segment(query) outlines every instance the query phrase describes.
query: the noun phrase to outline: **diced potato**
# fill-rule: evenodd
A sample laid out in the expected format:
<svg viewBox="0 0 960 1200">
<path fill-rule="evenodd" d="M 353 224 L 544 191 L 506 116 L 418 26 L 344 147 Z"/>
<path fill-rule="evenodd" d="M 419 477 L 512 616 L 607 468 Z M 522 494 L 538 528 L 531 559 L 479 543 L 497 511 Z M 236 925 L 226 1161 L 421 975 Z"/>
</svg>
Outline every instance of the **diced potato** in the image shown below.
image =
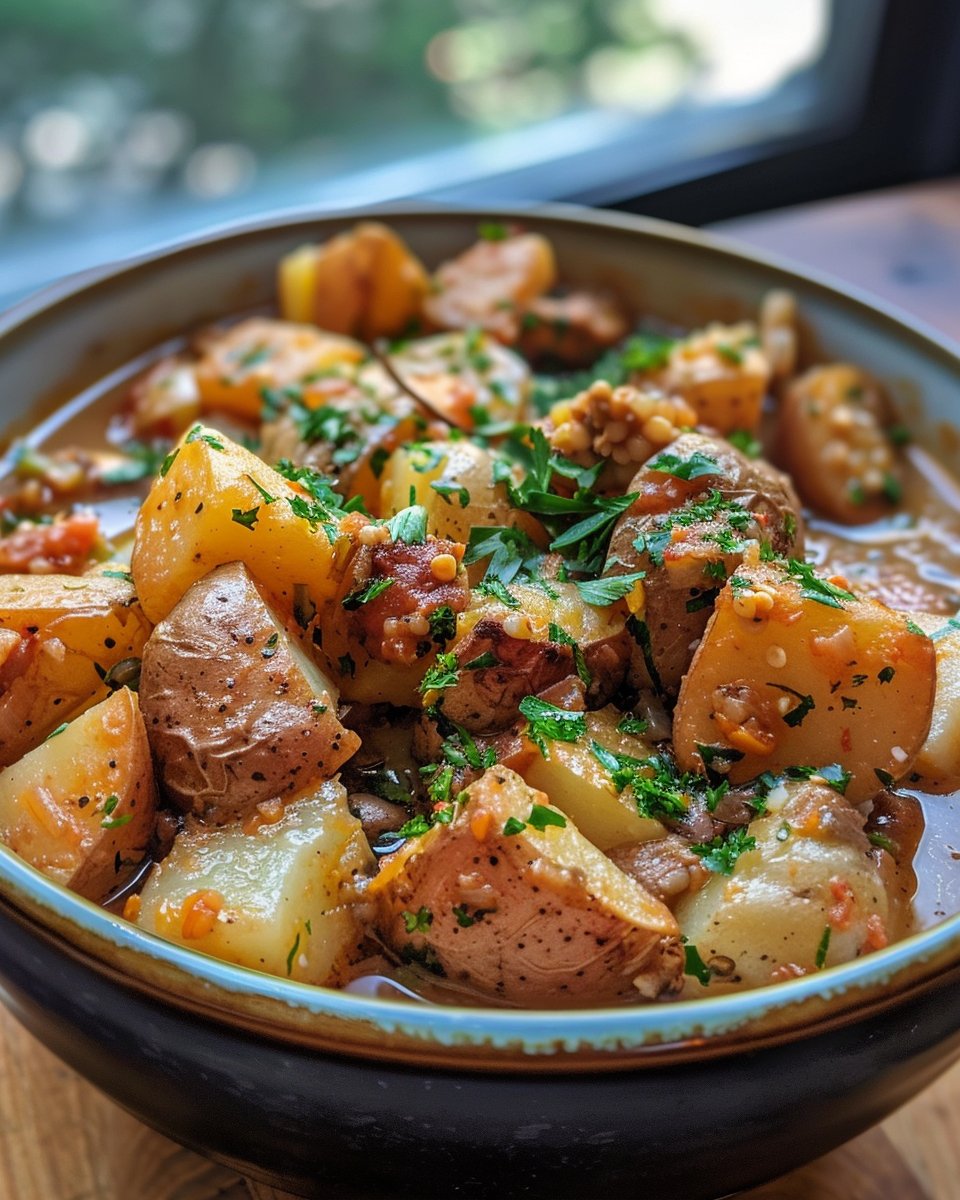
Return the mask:
<svg viewBox="0 0 960 1200">
<path fill-rule="evenodd" d="M 601 1002 L 638 994 L 651 998 L 677 985 L 682 959 L 678 952 L 676 924 L 668 909 L 622 872 L 537 792 L 506 767 L 493 767 L 473 784 L 451 823 L 437 826 L 385 859 L 369 890 L 379 905 L 379 927 L 386 941 L 407 961 L 420 962 L 479 993 L 530 1006 Z"/>
<path fill-rule="evenodd" d="M 667 392 L 681 395 L 697 412 L 700 423 L 711 427 L 724 434 L 737 430 L 755 430 L 759 422 L 763 401 L 771 376 L 770 366 L 758 341 L 755 327 L 749 323 L 730 326 L 713 324 L 677 342 L 670 351 L 667 364 L 650 377 Z"/>
<path fill-rule="evenodd" d="M 738 856 L 731 875 L 712 874 L 702 889 L 680 900 L 675 914 L 689 946 L 693 946 L 712 975 L 706 987 L 688 974 L 685 994 L 693 996 L 761 985 L 846 962 L 869 950 L 886 945 L 889 902 L 884 883 L 863 830 L 863 817 L 834 791 L 821 785 L 805 783 L 777 789 L 785 794 L 771 805 L 771 813 L 752 822 L 748 828 L 757 845 Z"/>
<path fill-rule="evenodd" d="M 364 935 L 358 900 L 362 880 L 371 868 L 372 857 L 360 824 L 347 809 L 345 789 L 333 780 L 288 804 L 274 823 L 264 823 L 252 831 L 235 824 L 218 829 L 191 823 L 179 834 L 169 855 L 153 869 L 132 915 L 141 928 L 210 955 L 255 970 L 318 985 L 343 983 L 347 967 L 361 957 L 359 947 Z"/>
<path fill-rule="evenodd" d="M 807 565 L 760 561 L 754 549 L 724 588 L 683 684 L 675 713 L 674 742 L 679 764 L 685 769 L 703 769 L 700 746 L 719 747 L 722 761 L 736 755 L 728 776 L 733 783 L 744 781 L 766 770 L 778 771 L 792 765 L 824 766 L 836 762 L 853 774 L 846 795 L 856 804 L 876 794 L 884 784 L 907 774 L 930 727 L 935 681 L 934 644 L 904 615 L 817 577 Z"/>
<path fill-rule="evenodd" d="M 290 613 L 296 584 L 304 585 L 317 605 L 333 597 L 346 574 L 356 542 L 355 531 L 367 522 L 356 514 L 340 520 L 336 513 L 313 513 L 316 507 L 301 487 L 286 480 L 255 455 L 211 428 L 195 427 L 180 444 L 164 475 L 157 479 L 138 515 L 131 568 L 145 612 L 156 623 L 164 618 L 192 584 L 221 564 L 239 561 Z"/>
<path fill-rule="evenodd" d="M 0 576 L 0 632 L 3 638 L 0 672 L 0 767 L 8 765 L 39 745 L 52 730 L 107 696 L 125 661 L 139 659 L 150 630 L 126 571 L 113 564 L 87 576 Z"/>
<path fill-rule="evenodd" d="M 279 796 L 285 798 L 334 775 L 359 746 L 359 737 L 339 724 L 336 689 L 305 655 L 240 563 L 220 567 L 194 585 L 155 630 L 144 648 L 140 687 L 141 704 L 165 793 L 180 807 L 213 823 L 248 817 L 257 805 Z"/>
<path fill-rule="evenodd" d="M 302 247 L 282 259 L 277 273 L 281 312 L 289 320 L 311 322 L 323 328 L 369 340 L 399 333 L 417 317 L 430 283 L 423 265 L 394 232 L 378 222 L 365 222 L 321 245 Z"/>
<path fill-rule="evenodd" d="M 135 693 L 123 688 L 76 719 L 0 774 L 0 839 L 34 867 L 87 898 L 99 900 L 127 880 L 145 856 L 155 820 L 156 798 L 150 750 Z"/>
<path fill-rule="evenodd" d="M 515 343 L 520 331 L 521 315 L 526 306 L 555 284 L 556 266 L 552 246 L 546 238 L 536 234 L 513 233 L 495 240 L 480 240 L 456 258 L 441 265 L 434 277 L 431 290 L 423 304 L 424 316 L 437 327 L 448 329 L 483 328 L 504 343 Z"/>
<path fill-rule="evenodd" d="M 631 790 L 618 792 L 607 769 L 602 765 L 590 745 L 594 741 L 610 752 L 644 760 L 654 754 L 654 749 L 639 737 L 617 730 L 622 714 L 612 707 L 585 714 L 587 735 L 574 742 L 550 742 L 548 758 L 537 752 L 520 772 L 528 785 L 545 793 L 553 805 L 561 810 L 598 849 L 605 851 L 617 846 L 663 838 L 667 832 L 659 821 L 641 816 Z"/>
<path fill-rule="evenodd" d="M 634 605 L 636 616 L 645 623 L 649 645 L 635 655 L 633 682 L 641 686 L 649 684 L 671 698 L 676 696 L 711 613 L 722 582 L 735 571 L 748 544 L 764 543 L 778 555 L 802 554 L 803 532 L 800 504 L 787 477 L 764 462 L 750 460 L 723 439 L 686 432 L 641 467 L 627 489 L 640 497 L 618 521 L 609 542 L 607 575 L 644 571 L 643 605 Z M 688 480 L 681 477 L 695 463 L 696 475 Z"/>
<path fill-rule="evenodd" d="M 256 317 L 242 321 L 219 334 L 209 336 L 205 342 L 204 352 L 194 369 L 203 412 L 221 411 L 252 421 L 259 421 L 264 406 L 263 389 L 295 386 L 315 375 L 348 364 L 361 363 L 368 353 L 360 344 L 335 332 L 321 331 L 310 326 Z"/>
<path fill-rule="evenodd" d="M 445 714 L 475 734 L 499 732 L 507 728 L 517 720 L 518 705 L 525 696 L 538 694 L 569 676 L 582 676 L 590 705 L 600 705 L 608 701 L 623 680 L 632 646 L 623 605 L 593 606 L 584 603 L 574 583 L 550 581 L 541 587 L 512 583 L 508 590 L 511 603 L 493 595 L 474 592 L 467 610 L 458 621 L 457 639 L 452 648 L 459 670 L 459 683 L 443 692 Z"/>
<path fill-rule="evenodd" d="M 902 492 L 902 473 L 893 447 L 884 429 L 890 418 L 890 403 L 877 382 L 863 370 L 845 363 L 815 367 L 792 382 L 783 396 L 778 423 L 778 455 L 794 479 L 804 500 L 820 515 L 847 524 L 862 524 L 890 514 L 899 503 Z"/>
<path fill-rule="evenodd" d="M 936 615 L 913 612 L 909 617 L 933 638 L 936 657 L 936 690 L 929 732 L 913 764 L 912 777 L 920 790 L 941 794 L 952 792 L 960 788 L 960 623 Z"/>
<path fill-rule="evenodd" d="M 389 517 L 412 503 L 424 505 L 428 513 L 428 531 L 438 537 L 468 542 L 471 528 L 485 526 L 508 526 L 520 528 L 544 546 L 548 538 L 542 526 L 535 518 L 510 504 L 505 483 L 493 481 L 494 458 L 489 451 L 465 440 L 419 442 L 399 448 L 386 463 L 381 480 L 380 513 Z"/>
<path fill-rule="evenodd" d="M 393 370 L 414 395 L 422 398 L 431 409 L 462 429 L 482 428 L 484 424 L 523 419 L 524 408 L 530 387 L 530 371 L 524 360 L 478 328 L 464 333 L 450 333 L 408 341 L 388 354 L 388 359 Z"/>
</svg>

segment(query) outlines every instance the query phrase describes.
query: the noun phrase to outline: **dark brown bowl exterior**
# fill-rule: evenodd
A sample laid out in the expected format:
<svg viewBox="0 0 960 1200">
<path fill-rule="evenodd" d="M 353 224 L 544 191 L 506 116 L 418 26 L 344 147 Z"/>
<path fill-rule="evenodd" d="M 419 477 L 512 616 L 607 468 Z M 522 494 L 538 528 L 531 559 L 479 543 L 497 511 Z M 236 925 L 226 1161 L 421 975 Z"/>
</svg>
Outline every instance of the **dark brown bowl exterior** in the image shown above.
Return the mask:
<svg viewBox="0 0 960 1200">
<path fill-rule="evenodd" d="M 305 1195 L 366 1200 L 468 1196 L 591 1198 L 611 1190 L 709 1200 L 782 1174 L 855 1135 L 916 1093 L 960 1056 L 960 918 L 854 964 L 740 997 L 608 1012 L 516 1015 L 378 1004 L 238 971 L 133 931 L 41 878 L 0 846 L 0 984 L 9 1007 L 55 1052 L 136 1115 L 173 1138 L 263 1180 Z M 866 362 L 892 386 L 903 414 L 944 461 L 960 457 L 949 398 L 960 393 L 960 362 L 946 345 L 831 287 L 661 223 L 560 209 L 496 216 L 521 220 L 554 239 L 565 280 L 613 286 L 638 309 L 692 322 L 750 312 L 768 286 L 793 287 L 825 353 Z M 35 400 L 51 406 L 182 328 L 271 301 L 275 260 L 298 243 L 336 233 L 361 214 L 324 218 L 296 215 L 212 236 L 56 289 L 0 318 L 0 393 L 23 428 Z M 432 263 L 464 246 L 486 213 L 402 210 L 375 214 L 393 225 Z"/>
</svg>

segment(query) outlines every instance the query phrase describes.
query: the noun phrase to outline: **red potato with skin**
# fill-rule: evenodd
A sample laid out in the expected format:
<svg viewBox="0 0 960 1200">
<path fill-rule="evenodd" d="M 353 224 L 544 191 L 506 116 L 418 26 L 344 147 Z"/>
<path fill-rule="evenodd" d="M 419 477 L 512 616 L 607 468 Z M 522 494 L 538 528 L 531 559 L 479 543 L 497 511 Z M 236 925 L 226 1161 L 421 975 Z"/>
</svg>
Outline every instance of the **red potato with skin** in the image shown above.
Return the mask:
<svg viewBox="0 0 960 1200">
<path fill-rule="evenodd" d="M 241 563 L 221 567 L 194 585 L 166 619 L 158 625 L 144 649 L 140 687 L 141 704 L 164 792 L 177 806 L 215 825 L 246 818 L 264 801 L 290 796 L 333 775 L 360 745 L 359 737 L 339 724 L 336 690 L 299 648 Z"/>
<path fill-rule="evenodd" d="M 700 747 L 719 749 L 718 761 L 732 761 L 728 777 L 733 784 L 792 766 L 823 766 L 839 762 L 852 776 L 845 794 L 854 804 L 871 798 L 886 784 L 906 776 L 930 728 L 936 680 L 935 645 L 908 617 L 877 602 L 855 596 L 839 583 L 820 580 L 807 566 L 761 561 L 753 550 L 726 584 L 681 688 L 675 712 L 674 745 L 679 764 L 686 770 L 704 770 Z"/>
<path fill-rule="evenodd" d="M 548 798 L 505 767 L 492 767 L 470 787 L 452 824 L 438 826 L 385 859 L 368 892 L 378 906 L 378 925 L 386 941 L 407 961 L 421 961 L 454 982 L 501 1001 L 536 1007 L 612 1001 L 638 995 L 653 998 L 680 985 L 683 962 L 676 922 L 666 907 L 618 869 L 554 808 L 546 809 L 556 823 L 536 829 L 534 805 L 548 806 Z M 505 832 L 509 821 L 524 822 L 519 832 Z M 408 933 L 412 916 L 418 927 Z"/>
</svg>

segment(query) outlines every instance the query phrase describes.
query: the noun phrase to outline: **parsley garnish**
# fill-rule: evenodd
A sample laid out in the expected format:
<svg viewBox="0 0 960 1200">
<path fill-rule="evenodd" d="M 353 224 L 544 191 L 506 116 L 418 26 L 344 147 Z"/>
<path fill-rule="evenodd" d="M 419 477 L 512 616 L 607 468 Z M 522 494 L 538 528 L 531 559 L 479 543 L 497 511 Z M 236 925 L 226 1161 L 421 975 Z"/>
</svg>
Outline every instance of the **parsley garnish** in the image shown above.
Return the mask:
<svg viewBox="0 0 960 1200">
<path fill-rule="evenodd" d="M 566 817 L 561 813 L 542 805 L 534 804 L 525 822 L 515 817 L 510 817 L 504 825 L 503 832 L 505 836 L 513 836 L 520 833 L 529 826 L 538 831 L 542 832 L 549 826 L 564 828 L 568 825 Z"/>
<path fill-rule="evenodd" d="M 632 714 L 625 714 L 617 724 L 617 731 L 625 734 L 642 735 L 647 731 L 649 724 L 646 720 L 637 717 Z"/>
<path fill-rule="evenodd" d="M 622 599 L 632 592 L 636 584 L 646 576 L 644 570 L 619 576 L 611 576 L 594 580 L 576 580 L 575 584 L 582 600 L 586 603 L 599 607 L 608 606 Z"/>
<path fill-rule="evenodd" d="M 798 698 L 798 704 L 782 715 L 783 721 L 792 728 L 801 724 L 809 713 L 816 707 L 812 695 L 800 693 L 789 686 L 768 682 L 767 686 Z"/>
<path fill-rule="evenodd" d="M 804 766 L 793 766 L 786 768 L 784 773 L 787 778 L 797 780 L 817 778 L 843 796 L 851 779 L 853 774 L 837 763 L 820 767 Z"/>
<path fill-rule="evenodd" d="M 704 866 L 710 871 L 725 875 L 732 875 L 737 861 L 742 853 L 756 849 L 756 839 L 749 834 L 746 826 L 733 829 L 726 837 L 716 836 L 707 843 L 692 844 L 690 849 L 701 857 Z"/>
<path fill-rule="evenodd" d="M 186 443 L 189 444 L 200 441 L 214 449 L 221 452 L 225 451 L 224 443 L 219 440 L 215 435 L 203 432 L 203 427 L 200 425 L 195 425 L 188 434 L 186 438 Z"/>
<path fill-rule="evenodd" d="M 422 906 L 414 913 L 403 909 L 401 913 L 406 933 L 426 933 L 433 922 L 433 914 L 427 907 Z"/>
<path fill-rule="evenodd" d="M 342 599 L 342 607 L 347 610 L 355 610 L 379 597 L 391 587 L 395 581 L 392 577 L 384 577 L 371 582 L 364 587 L 353 591 Z"/>
<path fill-rule="evenodd" d="M 586 720 L 583 712 L 563 710 L 535 696 L 529 695 L 520 700 L 519 711 L 528 721 L 526 733 L 538 747 L 545 758 L 549 757 L 545 741 L 575 742 L 586 733 Z"/>
<path fill-rule="evenodd" d="M 437 655 L 436 662 L 427 670 L 419 687 L 420 692 L 437 691 L 456 686 L 459 681 L 459 673 L 457 655 L 451 652 L 447 653 L 442 652 Z"/>
<path fill-rule="evenodd" d="M 551 622 L 548 627 L 548 637 L 550 642 L 571 647 L 575 668 L 578 675 L 585 687 L 589 688 L 592 682 L 592 676 L 586 664 L 582 649 L 572 636 L 558 624 Z"/>
<path fill-rule="evenodd" d="M 519 599 L 511 593 L 501 580 L 495 579 L 485 579 L 474 587 L 474 592 L 483 595 L 490 595 L 498 600 L 510 609 L 517 609 L 521 607 Z"/>
<path fill-rule="evenodd" d="M 831 929 L 828 924 L 824 929 L 815 956 L 815 964 L 818 970 L 824 968 L 828 954 L 831 938 Z"/>
<path fill-rule="evenodd" d="M 460 507 L 464 508 L 469 504 L 471 499 L 469 490 L 464 486 L 449 483 L 437 482 L 432 482 L 430 485 L 432 489 L 438 493 L 448 505 L 452 503 L 450 497 L 454 495 L 458 497 Z"/>
<path fill-rule="evenodd" d="M 428 516 L 427 511 L 422 505 L 412 505 L 399 512 L 386 523 L 391 536 L 394 542 L 400 542 L 410 545 L 425 544 L 427 536 L 427 524 Z"/>
<path fill-rule="evenodd" d="M 286 961 L 286 972 L 288 977 L 291 975 L 293 966 L 300 946 L 300 932 L 298 931 L 294 941 L 288 953 Z"/>
<path fill-rule="evenodd" d="M 720 468 L 716 461 L 699 451 L 694 452 L 689 459 L 684 459 L 674 454 L 664 451 L 646 464 L 648 469 L 671 475 L 682 480 L 691 481 L 701 477 L 720 474 Z"/>
<path fill-rule="evenodd" d="M 712 975 L 710 968 L 703 960 L 696 946 L 687 942 L 686 938 L 682 938 L 685 958 L 684 973 L 697 979 L 702 986 L 709 986 Z"/>
<path fill-rule="evenodd" d="M 444 645 L 455 637 L 457 625 L 456 615 L 450 605 L 443 605 L 434 610 L 428 617 L 431 640 L 438 645 Z"/>
<path fill-rule="evenodd" d="M 801 596 L 832 608 L 843 609 L 842 601 L 856 601 L 856 595 L 816 575 L 811 564 L 795 559 L 790 559 L 787 564 L 787 572 L 801 584 Z"/>
<path fill-rule="evenodd" d="M 495 655 L 490 651 L 485 651 L 480 655 L 464 664 L 464 670 L 477 670 L 490 668 L 498 665 L 499 661 Z"/>
<path fill-rule="evenodd" d="M 232 513 L 232 520 L 236 523 L 252 531 L 258 520 L 258 516 L 260 508 L 259 505 L 249 510 L 245 511 L 238 508 L 233 508 Z"/>
</svg>

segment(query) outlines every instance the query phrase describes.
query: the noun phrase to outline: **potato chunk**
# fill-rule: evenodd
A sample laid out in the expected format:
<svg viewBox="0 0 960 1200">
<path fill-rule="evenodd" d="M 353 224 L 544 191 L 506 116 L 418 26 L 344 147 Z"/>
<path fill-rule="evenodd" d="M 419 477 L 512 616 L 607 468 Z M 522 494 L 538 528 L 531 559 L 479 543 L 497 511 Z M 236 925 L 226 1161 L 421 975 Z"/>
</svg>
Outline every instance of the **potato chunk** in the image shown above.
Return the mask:
<svg viewBox="0 0 960 1200">
<path fill-rule="evenodd" d="M 390 516 L 411 504 L 411 488 L 414 503 L 424 505 L 428 514 L 428 531 L 436 536 L 466 543 L 472 528 L 486 526 L 507 526 L 519 528 L 545 546 L 547 538 L 542 526 L 534 517 L 511 505 L 505 483 L 493 480 L 494 459 L 490 451 L 467 441 L 435 441 L 418 442 L 398 449 L 387 463 L 382 476 L 380 510 L 383 516 Z"/>
<path fill-rule="evenodd" d="M 355 531 L 368 522 L 356 515 L 345 518 L 314 503 L 301 486 L 289 482 L 256 456 L 214 429 L 197 426 L 187 434 L 144 502 L 137 519 L 131 568 L 145 612 L 156 623 L 164 618 L 194 582 L 222 564 L 241 561 L 286 609 L 292 609 L 294 585 L 305 585 L 316 605 L 333 597 L 346 574 L 356 542 Z"/>
<path fill-rule="evenodd" d="M 359 746 L 358 736 L 342 727 L 337 716 L 337 691 L 306 657 L 241 564 L 229 564 L 194 584 L 165 620 L 158 625 L 144 649 L 139 695 L 165 793 L 181 808 L 215 824 L 248 816 L 258 804 L 278 796 L 288 797 L 321 780 L 331 777 Z"/>
<path fill-rule="evenodd" d="M 676 985 L 680 968 L 675 921 L 667 909 L 611 863 L 541 793 L 527 787 L 519 776 L 504 767 L 493 767 L 470 787 L 468 799 L 449 825 L 439 825 L 385 859 L 369 890 L 379 904 L 379 926 L 386 941 L 407 961 L 419 961 L 482 994 L 529 1006 L 603 1002 L 638 993 L 651 998 Z"/>
<path fill-rule="evenodd" d="M 863 831 L 863 818 L 846 800 L 827 786 L 804 783 L 779 786 L 769 814 L 750 823 L 749 834 L 757 844 L 737 858 L 731 875 L 712 874 L 702 889 L 681 899 L 675 913 L 685 936 L 712 974 L 705 987 L 688 975 L 686 992 L 697 996 L 735 988 L 756 987 L 844 962 L 886 944 L 889 903 L 883 880 Z"/>
<path fill-rule="evenodd" d="M 281 312 L 288 320 L 308 322 L 339 333 L 355 335 L 366 340 L 400 333 L 419 313 L 421 303 L 427 293 L 430 281 L 421 263 L 398 236 L 385 225 L 375 222 L 364 222 L 322 244 L 303 246 L 282 259 L 277 272 Z"/>
<path fill-rule="evenodd" d="M 443 264 L 434 275 L 432 290 L 423 303 L 423 313 L 438 328 L 453 329 L 482 328 L 504 343 L 516 343 L 520 330 L 521 313 L 528 303 L 550 289 L 556 280 L 556 266 L 552 248 L 548 240 L 537 234 L 515 233 L 496 240 L 481 240 L 457 257 Z"/>
<path fill-rule="evenodd" d="M 731 326 L 712 324 L 677 342 L 670 351 L 666 365 L 651 373 L 642 373 L 638 378 L 651 380 L 668 393 L 682 396 L 696 411 L 700 422 L 724 434 L 737 430 L 755 430 L 759 422 L 763 401 L 771 375 L 770 366 L 758 340 L 755 327 L 747 322 Z"/>
<path fill-rule="evenodd" d="M 241 966 L 318 985 L 343 983 L 348 966 L 359 958 L 364 931 L 357 902 L 363 877 L 371 868 L 372 856 L 359 823 L 348 811 L 344 789 L 334 780 L 286 805 L 278 820 L 250 830 L 235 824 L 222 829 L 191 823 L 179 834 L 169 855 L 152 870 L 138 905 L 131 907 L 137 924 L 148 931 Z"/>
<path fill-rule="evenodd" d="M 545 587 L 511 583 L 506 599 L 480 592 L 473 593 L 468 609 L 458 621 L 458 638 L 451 648 L 459 675 L 457 685 L 444 691 L 444 713 L 476 735 L 503 731 L 516 721 L 519 702 L 526 696 L 538 694 L 567 677 L 581 675 L 589 703 L 594 706 L 605 704 L 623 680 L 632 643 L 626 627 L 626 614 L 619 604 L 597 607 L 583 603 L 574 583 L 552 581 Z"/>
<path fill-rule="evenodd" d="M 808 504 L 820 515 L 848 524 L 862 524 L 889 514 L 897 505 L 902 495 L 902 475 L 896 454 L 884 428 L 890 422 L 890 404 L 876 380 L 858 368 L 844 363 L 815 367 L 791 383 L 783 398 L 778 427 L 778 454 Z"/>
<path fill-rule="evenodd" d="M 914 612 L 910 614 L 912 620 L 930 635 L 935 646 L 936 662 L 936 690 L 929 732 L 913 765 L 913 773 L 920 778 L 914 781 L 920 790 L 942 794 L 960 789 L 960 623 L 935 615 Z"/>
<path fill-rule="evenodd" d="M 618 791 L 607 768 L 603 766 L 592 747 L 594 742 L 606 750 L 640 761 L 654 755 L 654 749 L 639 737 L 619 730 L 622 714 L 612 706 L 585 715 L 587 735 L 573 742 L 554 741 L 550 743 L 548 758 L 537 752 L 520 771 L 528 785 L 547 794 L 551 804 L 560 809 L 597 848 L 605 852 L 614 847 L 663 838 L 667 833 L 660 821 L 639 815 L 636 799 L 630 790 Z"/>
<path fill-rule="evenodd" d="M 204 341 L 204 352 L 194 369 L 202 411 L 222 411 L 250 421 L 259 421 L 263 409 L 263 389 L 295 386 L 316 375 L 344 365 L 359 363 L 367 356 L 367 350 L 352 339 L 304 325 L 255 317 L 242 321 L 223 332 L 209 335 Z"/>
<path fill-rule="evenodd" d="M 39 745 L 53 729 L 109 695 L 121 663 L 139 658 L 151 628 L 142 611 L 125 569 L 105 566 L 97 576 L 0 576 L 0 632 L 4 637 L 0 670 L 0 766 L 8 765 Z"/>
<path fill-rule="evenodd" d="M 408 341 L 387 355 L 391 367 L 398 377 L 414 395 L 423 399 L 429 408 L 460 428 L 471 429 L 493 422 L 521 420 L 530 386 L 530 370 L 521 358 L 478 328 L 464 333 L 456 332 Z"/>
<path fill-rule="evenodd" d="M 702 769 L 701 746 L 719 749 L 718 761 L 731 762 L 729 778 L 734 783 L 793 765 L 821 766 L 836 762 L 853 774 L 846 795 L 856 804 L 876 794 L 884 784 L 905 776 L 929 731 L 935 684 L 934 644 L 905 616 L 869 599 L 857 599 L 845 586 L 819 579 L 806 563 L 761 562 L 754 549 L 725 586 L 682 686 L 675 714 L 674 741 L 678 760 L 684 769 Z"/>
<path fill-rule="evenodd" d="M 619 519 L 610 540 L 607 575 L 645 571 L 643 610 L 635 614 L 645 625 L 644 655 L 636 654 L 632 673 L 637 684 L 651 684 L 671 698 L 676 695 L 725 578 L 734 573 L 748 546 L 763 543 L 778 555 L 796 555 L 802 551 L 803 535 L 800 506 L 788 478 L 765 463 L 749 460 L 725 440 L 686 432 L 640 467 L 629 486 L 629 493 L 639 493 L 636 503 Z"/>
<path fill-rule="evenodd" d="M 77 718 L 15 764 L 0 772 L 0 839 L 34 867 L 87 898 L 100 900 L 128 878 L 145 856 L 155 820 L 156 797 L 150 752 L 136 694 L 123 688 Z"/>
</svg>

